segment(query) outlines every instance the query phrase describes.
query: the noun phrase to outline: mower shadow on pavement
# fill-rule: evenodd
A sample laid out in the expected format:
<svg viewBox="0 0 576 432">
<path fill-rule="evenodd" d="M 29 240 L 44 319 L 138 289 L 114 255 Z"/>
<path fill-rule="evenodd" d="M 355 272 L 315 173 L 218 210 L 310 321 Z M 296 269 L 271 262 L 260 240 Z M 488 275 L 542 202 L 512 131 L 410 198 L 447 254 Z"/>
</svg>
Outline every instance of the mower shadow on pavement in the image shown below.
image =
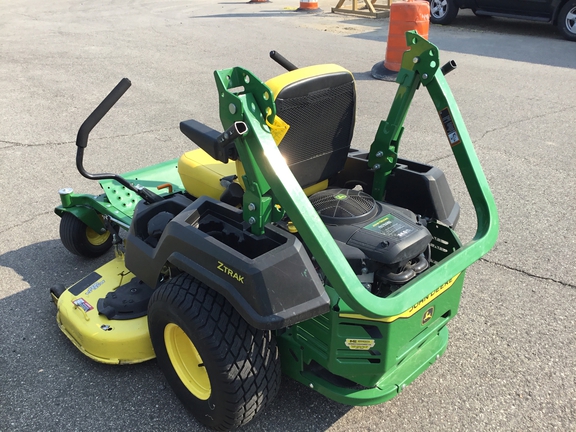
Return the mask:
<svg viewBox="0 0 576 432">
<path fill-rule="evenodd" d="M 85 259 L 69 254 L 58 240 L 47 240 L 0 255 L 0 275 L 6 272 L 15 272 L 30 287 L 0 299 L 0 324 L 5 330 L 0 338 L 0 416 L 11 431 L 48 430 L 75 430 L 86 424 L 88 412 L 69 408 L 91 406 L 90 430 L 107 428 L 145 431 L 174 430 L 200 431 L 205 429 L 190 415 L 171 390 L 154 360 L 138 364 L 112 367 L 92 361 L 75 348 L 59 330 L 55 320 L 56 310 L 48 294 L 48 287 L 60 283 L 68 285 L 86 275 L 112 257 L 112 251 L 97 259 Z M 283 375 L 279 395 L 266 411 L 240 431 L 285 430 L 285 426 L 290 421 L 290 430 L 326 430 L 353 408 L 328 399 Z"/>
</svg>

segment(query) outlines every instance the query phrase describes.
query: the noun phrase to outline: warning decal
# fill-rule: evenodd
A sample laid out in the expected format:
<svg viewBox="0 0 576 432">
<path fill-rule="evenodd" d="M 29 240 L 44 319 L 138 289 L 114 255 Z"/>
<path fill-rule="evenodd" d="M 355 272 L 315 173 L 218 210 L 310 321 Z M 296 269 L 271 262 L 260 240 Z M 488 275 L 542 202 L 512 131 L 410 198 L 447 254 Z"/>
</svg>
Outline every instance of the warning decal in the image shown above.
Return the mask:
<svg viewBox="0 0 576 432">
<path fill-rule="evenodd" d="M 87 301 L 82 298 L 78 298 L 78 299 L 73 300 L 73 304 L 77 307 L 81 308 L 84 312 L 87 312 L 93 309 L 93 305 L 92 307 Z"/>
<path fill-rule="evenodd" d="M 443 108 L 445 109 L 440 110 L 439 113 L 445 132 L 449 140 L 451 146 L 455 146 L 461 142 L 458 132 L 455 127 L 453 121 L 452 117 L 448 108 Z"/>
<path fill-rule="evenodd" d="M 268 116 L 266 119 L 266 123 L 270 129 L 273 138 L 278 146 L 288 131 L 290 127 L 287 123 L 282 120 L 278 115 L 276 115 L 273 123 L 269 123 Z"/>
<path fill-rule="evenodd" d="M 368 350 L 374 346 L 375 345 L 375 341 L 370 339 L 346 339 L 345 344 L 348 347 L 352 350 Z"/>
</svg>

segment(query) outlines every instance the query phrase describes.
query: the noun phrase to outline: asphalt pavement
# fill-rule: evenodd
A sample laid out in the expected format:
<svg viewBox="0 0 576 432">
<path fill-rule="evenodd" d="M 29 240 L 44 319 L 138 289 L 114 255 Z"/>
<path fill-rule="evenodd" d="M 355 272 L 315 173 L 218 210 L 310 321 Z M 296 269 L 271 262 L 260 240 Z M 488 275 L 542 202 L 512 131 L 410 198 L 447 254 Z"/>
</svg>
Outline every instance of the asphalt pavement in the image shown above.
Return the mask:
<svg viewBox="0 0 576 432">
<path fill-rule="evenodd" d="M 298 66 L 336 62 L 353 72 L 357 80 L 358 108 L 353 147 L 367 149 L 394 96 L 397 84 L 371 79 L 370 69 L 385 56 L 388 21 L 330 14 L 331 3 L 321 2 L 318 15 L 294 12 L 299 2 L 284 0 L 249 5 L 243 1 L 121 0 L 92 2 L 67 0 L 3 0 L 0 6 L 0 331 L 0 431 L 204 431 L 175 398 L 154 361 L 132 366 L 105 366 L 83 356 L 58 329 L 47 289 L 57 283 L 70 285 L 108 260 L 112 255 L 89 261 L 72 255 L 61 245 L 54 208 L 59 202 L 58 189 L 68 186 L 79 192 L 98 193 L 98 185 L 81 177 L 75 169 L 75 136 L 82 121 L 123 76 L 132 79 L 133 87 L 93 132 L 84 163 L 89 171 L 124 172 L 175 157 L 194 147 L 178 130 L 179 121 L 192 118 L 219 128 L 214 70 L 241 64 L 265 80 L 284 71 L 267 57 L 270 50 L 277 50 Z M 480 19 L 464 11 L 451 26 L 431 26 L 429 39 L 440 48 L 442 62 L 454 59 L 459 67 L 447 77 L 495 196 L 501 220 L 501 231 L 496 248 L 467 271 L 460 312 L 450 324 L 450 342 L 446 354 L 392 401 L 373 407 L 350 407 L 335 403 L 284 376 L 278 398 L 245 431 L 413 431 L 576 430 L 576 161 L 576 43 L 563 40 L 557 30 L 549 24 L 500 19 Z M 425 90 L 416 95 L 406 122 L 399 155 L 443 168 L 463 212 L 458 232 L 466 242 L 474 235 L 475 216 L 436 112 Z"/>
</svg>

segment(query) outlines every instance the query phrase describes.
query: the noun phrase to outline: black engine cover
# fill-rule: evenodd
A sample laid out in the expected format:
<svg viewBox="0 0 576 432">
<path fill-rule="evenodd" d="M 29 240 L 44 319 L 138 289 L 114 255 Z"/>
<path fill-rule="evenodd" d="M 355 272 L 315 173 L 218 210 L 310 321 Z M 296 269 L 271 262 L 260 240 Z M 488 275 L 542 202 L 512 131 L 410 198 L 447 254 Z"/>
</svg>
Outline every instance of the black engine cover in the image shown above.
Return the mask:
<svg viewBox="0 0 576 432">
<path fill-rule="evenodd" d="M 331 189 L 312 195 L 310 199 L 322 218 L 331 234 L 335 239 L 361 250 L 369 259 L 391 266 L 401 266 L 425 251 L 432 238 L 430 232 L 418 222 L 416 215 L 411 211 L 381 202 L 377 202 L 369 195 L 363 192 L 346 189 Z M 342 218 L 337 217 L 333 210 L 329 216 L 325 210 L 330 194 L 340 209 L 349 200 L 356 208 L 358 200 L 364 200 L 363 210 L 358 213 L 356 218 L 350 214 L 354 206 L 348 207 L 346 216 L 341 212 Z"/>
</svg>

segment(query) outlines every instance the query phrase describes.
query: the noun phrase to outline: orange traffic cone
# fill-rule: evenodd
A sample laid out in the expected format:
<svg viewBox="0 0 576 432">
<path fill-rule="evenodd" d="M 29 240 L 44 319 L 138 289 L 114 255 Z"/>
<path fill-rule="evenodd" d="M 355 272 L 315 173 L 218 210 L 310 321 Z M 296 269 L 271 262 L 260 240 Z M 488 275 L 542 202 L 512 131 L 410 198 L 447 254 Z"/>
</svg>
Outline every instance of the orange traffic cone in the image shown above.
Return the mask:
<svg viewBox="0 0 576 432">
<path fill-rule="evenodd" d="M 377 79 L 389 81 L 394 81 L 401 66 L 402 55 L 408 48 L 405 33 L 410 30 L 416 30 L 418 34 L 427 39 L 429 31 L 430 5 L 428 1 L 422 0 L 406 0 L 408 1 L 395 2 L 391 4 L 390 11 L 389 28 L 385 60 L 374 65 L 371 71 L 371 75 Z"/>
<path fill-rule="evenodd" d="M 300 5 L 298 9 L 295 11 L 300 12 L 315 13 L 322 12 L 322 11 L 318 6 L 318 0 L 300 0 Z"/>
</svg>

